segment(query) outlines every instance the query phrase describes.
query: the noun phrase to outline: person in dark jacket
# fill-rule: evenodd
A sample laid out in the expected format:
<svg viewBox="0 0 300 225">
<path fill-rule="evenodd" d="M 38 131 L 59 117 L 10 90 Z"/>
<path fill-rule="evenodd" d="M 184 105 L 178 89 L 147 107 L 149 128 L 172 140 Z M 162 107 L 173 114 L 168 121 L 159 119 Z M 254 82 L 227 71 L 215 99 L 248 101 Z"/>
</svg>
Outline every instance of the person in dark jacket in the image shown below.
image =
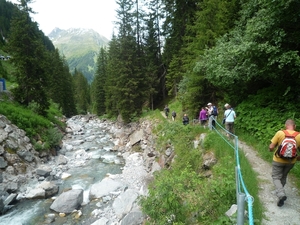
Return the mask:
<svg viewBox="0 0 300 225">
<path fill-rule="evenodd" d="M 182 118 L 183 125 L 185 125 L 189 124 L 189 116 L 188 118 L 187 114 L 184 114 L 183 119 Z"/>
</svg>

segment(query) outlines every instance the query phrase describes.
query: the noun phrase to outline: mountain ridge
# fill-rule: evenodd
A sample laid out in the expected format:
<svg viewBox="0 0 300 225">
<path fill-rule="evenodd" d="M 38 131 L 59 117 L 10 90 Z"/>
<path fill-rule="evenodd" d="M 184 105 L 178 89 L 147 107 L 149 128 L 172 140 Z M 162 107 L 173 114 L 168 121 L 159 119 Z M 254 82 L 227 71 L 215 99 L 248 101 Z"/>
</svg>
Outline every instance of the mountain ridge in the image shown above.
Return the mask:
<svg viewBox="0 0 300 225">
<path fill-rule="evenodd" d="M 90 84 L 93 80 L 96 67 L 97 57 L 101 47 L 108 47 L 109 40 L 92 29 L 72 28 L 65 30 L 57 27 L 52 30 L 48 36 L 53 44 L 66 59 L 68 63 L 71 74 L 74 72 L 75 68 L 83 73 L 83 74 L 87 79 Z"/>
</svg>

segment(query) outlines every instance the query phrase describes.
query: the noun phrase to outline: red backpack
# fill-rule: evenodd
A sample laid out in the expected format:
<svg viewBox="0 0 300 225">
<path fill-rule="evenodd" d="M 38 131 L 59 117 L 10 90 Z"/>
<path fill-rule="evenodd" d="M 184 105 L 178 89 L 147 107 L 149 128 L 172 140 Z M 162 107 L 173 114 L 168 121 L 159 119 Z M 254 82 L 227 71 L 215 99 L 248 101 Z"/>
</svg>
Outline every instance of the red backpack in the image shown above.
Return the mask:
<svg viewBox="0 0 300 225">
<path fill-rule="evenodd" d="M 289 134 L 287 130 L 283 130 L 284 134 L 285 132 L 285 137 L 282 142 L 278 147 L 277 152 L 276 150 L 276 155 L 280 157 L 280 158 L 291 159 L 297 157 L 297 147 L 295 137 L 300 133 L 295 131 L 293 134 Z"/>
</svg>

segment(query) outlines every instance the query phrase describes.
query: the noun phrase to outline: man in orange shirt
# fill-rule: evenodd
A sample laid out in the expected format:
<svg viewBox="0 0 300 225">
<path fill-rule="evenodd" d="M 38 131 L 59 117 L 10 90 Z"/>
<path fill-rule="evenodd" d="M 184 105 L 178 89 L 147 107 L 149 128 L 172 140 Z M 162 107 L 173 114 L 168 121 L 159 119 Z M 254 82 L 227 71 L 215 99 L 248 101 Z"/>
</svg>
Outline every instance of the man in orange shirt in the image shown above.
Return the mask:
<svg viewBox="0 0 300 225">
<path fill-rule="evenodd" d="M 282 206 L 284 205 L 284 201 L 288 198 L 287 197 L 285 193 L 284 187 L 286 183 L 288 172 L 293 168 L 296 161 L 300 159 L 300 155 L 295 158 L 290 159 L 282 158 L 276 154 L 276 149 L 274 152 L 275 147 L 279 146 L 285 138 L 285 134 L 284 131 L 280 130 L 281 131 L 277 131 L 273 138 L 271 140 L 271 144 L 269 145 L 269 149 L 271 152 L 274 151 L 273 157 L 272 168 L 272 176 L 276 191 L 276 194 L 278 198 L 277 206 L 281 207 Z M 285 123 L 285 127 L 288 133 L 292 135 L 295 131 L 296 126 L 294 120 L 290 119 L 288 119 Z M 300 135 L 295 136 L 295 137 L 297 148 L 299 147 L 300 143 Z"/>
</svg>

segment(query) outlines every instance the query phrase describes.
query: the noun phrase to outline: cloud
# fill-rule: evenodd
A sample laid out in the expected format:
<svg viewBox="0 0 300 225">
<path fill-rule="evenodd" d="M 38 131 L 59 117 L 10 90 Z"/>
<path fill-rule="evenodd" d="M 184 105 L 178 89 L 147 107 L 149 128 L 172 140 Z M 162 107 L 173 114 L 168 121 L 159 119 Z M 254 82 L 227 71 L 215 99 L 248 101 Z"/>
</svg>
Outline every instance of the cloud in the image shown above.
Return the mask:
<svg viewBox="0 0 300 225">
<path fill-rule="evenodd" d="M 109 39 L 111 38 L 114 28 L 113 22 L 116 21 L 116 10 L 118 6 L 114 0 L 44 0 L 36 0 L 29 5 L 33 10 L 36 14 L 30 16 L 39 24 L 39 28 L 47 35 L 56 27 L 63 29 L 76 28 L 84 28 L 93 29 L 102 35 Z M 12 0 L 13 3 L 17 3 L 17 0 Z"/>
</svg>

